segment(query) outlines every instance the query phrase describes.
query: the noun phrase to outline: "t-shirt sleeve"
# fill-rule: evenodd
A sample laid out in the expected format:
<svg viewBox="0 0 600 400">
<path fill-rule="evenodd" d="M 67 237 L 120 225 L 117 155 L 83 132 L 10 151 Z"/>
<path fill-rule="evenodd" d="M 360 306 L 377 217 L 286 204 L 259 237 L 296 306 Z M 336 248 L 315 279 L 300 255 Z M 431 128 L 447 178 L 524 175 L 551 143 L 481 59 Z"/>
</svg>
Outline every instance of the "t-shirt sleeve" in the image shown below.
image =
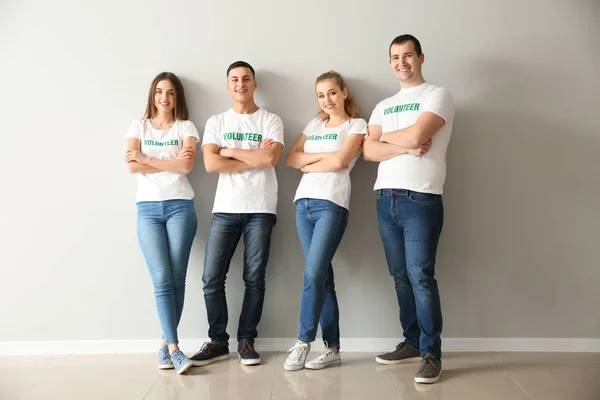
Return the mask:
<svg viewBox="0 0 600 400">
<path fill-rule="evenodd" d="M 351 121 L 348 133 L 348 135 L 357 134 L 358 134 L 362 135 L 366 137 L 367 133 L 367 124 L 365 120 L 361 118 L 359 118 L 352 121 Z"/>
<path fill-rule="evenodd" d="M 383 113 L 383 108 L 380 102 L 375 108 L 372 113 L 370 117 L 368 125 L 382 125 Z"/>
<path fill-rule="evenodd" d="M 265 134 L 265 139 L 272 139 L 273 141 L 278 142 L 284 145 L 284 130 L 283 123 L 280 117 L 275 115 L 271 119 L 267 127 Z"/>
<path fill-rule="evenodd" d="M 188 137 L 194 137 L 196 138 L 196 142 L 197 144 L 200 140 L 199 134 L 197 130 L 197 129 L 192 121 L 186 120 L 187 121 L 183 121 L 182 130 L 182 138 L 184 139 Z"/>
<path fill-rule="evenodd" d="M 447 122 L 452 121 L 455 112 L 453 99 L 449 91 L 443 88 L 439 88 L 433 91 L 426 101 L 423 108 L 422 112 L 431 112 L 441 117 Z"/>
<path fill-rule="evenodd" d="M 303 130 L 302 133 L 307 136 L 316 131 L 322 122 L 319 118 L 315 118 L 309 122 Z"/>
<path fill-rule="evenodd" d="M 133 121 L 126 135 L 126 139 L 131 138 L 136 138 L 140 140 L 142 140 L 142 124 L 140 120 L 137 120 Z"/>
<path fill-rule="evenodd" d="M 222 148 L 221 141 L 217 131 L 215 118 L 214 116 L 209 118 L 206 123 L 204 132 L 203 136 L 202 147 L 207 144 L 215 144 Z"/>
</svg>

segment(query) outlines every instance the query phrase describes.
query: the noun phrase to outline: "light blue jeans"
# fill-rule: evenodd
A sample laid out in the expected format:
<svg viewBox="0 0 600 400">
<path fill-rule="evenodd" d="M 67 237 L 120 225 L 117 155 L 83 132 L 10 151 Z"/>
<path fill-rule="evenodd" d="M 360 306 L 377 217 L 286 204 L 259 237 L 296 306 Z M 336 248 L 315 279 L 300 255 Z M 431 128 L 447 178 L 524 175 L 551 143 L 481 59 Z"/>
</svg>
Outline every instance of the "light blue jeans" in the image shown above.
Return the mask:
<svg viewBox="0 0 600 400">
<path fill-rule="evenodd" d="M 177 330 L 184 304 L 186 277 L 187 269 L 191 248 L 197 229 L 197 219 L 192 200 L 177 200 L 137 202 L 137 230 L 139 242 L 153 282 L 156 304 L 164 338 L 168 344 L 178 343 Z"/>
<path fill-rule="evenodd" d="M 340 348 L 339 314 L 338 303 L 335 290 L 333 268 L 331 263 L 343 236 L 348 220 L 348 210 L 328 200 L 314 199 L 301 199 L 296 202 L 296 221 L 298 233 L 305 259 L 304 276 L 304 286 L 301 297 L 300 310 L 300 327 L 298 339 L 304 342 L 313 342 L 316 337 L 318 325 L 320 321 L 323 339 L 330 348 L 335 347 Z"/>
</svg>

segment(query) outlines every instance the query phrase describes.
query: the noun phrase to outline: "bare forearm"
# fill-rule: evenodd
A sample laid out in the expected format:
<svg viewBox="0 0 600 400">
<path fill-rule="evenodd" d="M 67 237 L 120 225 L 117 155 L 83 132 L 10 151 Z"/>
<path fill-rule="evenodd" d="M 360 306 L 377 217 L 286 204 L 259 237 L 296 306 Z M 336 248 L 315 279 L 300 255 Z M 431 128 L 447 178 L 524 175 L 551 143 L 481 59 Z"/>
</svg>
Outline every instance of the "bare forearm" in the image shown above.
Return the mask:
<svg viewBox="0 0 600 400">
<path fill-rule="evenodd" d="M 344 169 L 348 167 L 341 158 L 339 152 L 326 153 L 326 154 L 321 160 L 303 167 L 302 170 L 304 172 L 332 172 Z"/>
<path fill-rule="evenodd" d="M 292 150 L 288 155 L 286 162 L 287 165 L 296 169 L 300 169 L 310 164 L 316 163 L 325 157 L 326 153 L 306 153 Z"/>
<path fill-rule="evenodd" d="M 161 172 L 161 170 L 152 166 L 139 163 L 137 161 L 133 161 L 127 163 L 128 172 L 134 174 L 132 173 L 151 174 Z"/>
<path fill-rule="evenodd" d="M 408 153 L 408 150 L 405 148 L 397 145 L 376 141 L 369 141 L 367 144 L 366 142 L 363 151 L 365 160 L 370 161 L 379 162 L 384 161 L 399 155 Z"/>
<path fill-rule="evenodd" d="M 164 160 L 146 157 L 144 160 L 144 164 L 158 169 L 164 171 L 182 173 L 189 173 L 193 166 L 193 160 L 189 159 L 182 159 Z"/>
<path fill-rule="evenodd" d="M 420 139 L 417 131 L 415 125 L 412 125 L 408 127 L 400 130 L 385 133 L 381 136 L 380 141 L 386 143 L 391 144 L 402 147 L 406 149 L 413 149 L 418 147 L 423 144 Z"/>
<path fill-rule="evenodd" d="M 228 149 L 230 158 L 240 161 L 251 166 L 257 169 L 269 167 L 274 166 L 274 159 L 273 154 L 269 150 L 260 148 L 253 150 L 246 150 L 240 149 L 234 148 L 236 149 Z"/>
<path fill-rule="evenodd" d="M 225 157 L 215 154 L 211 154 L 208 160 L 205 155 L 205 167 L 208 172 L 231 173 L 237 173 L 249 170 L 254 169 L 254 167 L 242 161 Z"/>
</svg>

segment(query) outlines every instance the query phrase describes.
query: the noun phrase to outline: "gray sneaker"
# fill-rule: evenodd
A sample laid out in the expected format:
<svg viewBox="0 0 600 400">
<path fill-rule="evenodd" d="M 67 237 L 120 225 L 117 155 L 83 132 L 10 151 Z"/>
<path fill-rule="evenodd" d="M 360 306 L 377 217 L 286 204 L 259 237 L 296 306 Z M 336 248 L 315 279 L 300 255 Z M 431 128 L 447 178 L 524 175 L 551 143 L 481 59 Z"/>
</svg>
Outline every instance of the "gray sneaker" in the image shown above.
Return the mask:
<svg viewBox="0 0 600 400">
<path fill-rule="evenodd" d="M 441 360 L 429 353 L 422 359 L 422 360 L 418 371 L 415 376 L 415 382 L 428 384 L 435 383 L 439 380 L 441 374 L 442 368 L 442 364 Z"/>
<path fill-rule="evenodd" d="M 419 349 L 411 345 L 404 342 L 399 343 L 397 346 L 395 351 L 380 355 L 376 357 L 376 362 L 387 365 L 392 365 L 405 363 L 410 362 L 416 362 L 421 360 L 421 357 Z"/>
</svg>

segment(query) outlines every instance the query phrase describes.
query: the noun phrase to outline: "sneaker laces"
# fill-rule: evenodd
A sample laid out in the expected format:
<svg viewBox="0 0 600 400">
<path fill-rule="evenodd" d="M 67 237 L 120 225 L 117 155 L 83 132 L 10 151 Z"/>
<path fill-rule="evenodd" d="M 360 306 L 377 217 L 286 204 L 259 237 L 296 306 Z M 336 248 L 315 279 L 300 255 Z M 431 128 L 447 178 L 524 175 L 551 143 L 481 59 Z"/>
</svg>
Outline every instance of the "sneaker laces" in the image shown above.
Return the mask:
<svg viewBox="0 0 600 400">
<path fill-rule="evenodd" d="M 204 343 L 200 350 L 196 353 L 196 355 L 203 354 L 210 355 L 211 351 L 211 346 L 212 348 L 213 344 L 212 342 L 208 342 Z"/>
<path fill-rule="evenodd" d="M 327 348 L 326 348 L 317 356 L 317 359 L 318 361 L 322 361 L 332 353 L 334 352 L 331 349 Z"/>
<path fill-rule="evenodd" d="M 305 344 L 296 343 L 293 347 L 288 350 L 288 353 L 292 353 L 287 357 L 298 361 L 299 361 L 304 353 L 304 352 L 308 346 L 309 345 Z"/>
<path fill-rule="evenodd" d="M 434 362 L 434 357 L 428 354 L 426 356 L 422 358 L 421 366 L 420 367 L 419 372 L 426 372 L 428 373 L 433 372 L 437 373 L 438 369 Z"/>
<path fill-rule="evenodd" d="M 170 358 L 169 350 L 167 345 L 166 345 L 162 347 L 161 347 L 159 351 L 159 356 L 164 359 L 165 358 Z"/>
<path fill-rule="evenodd" d="M 245 349 L 246 350 L 256 353 L 255 348 L 254 350 L 253 344 L 247 341 L 244 341 L 240 350 L 240 353 L 244 353 Z"/>
<path fill-rule="evenodd" d="M 173 361 L 179 363 L 183 363 L 186 357 L 180 350 L 176 350 L 172 353 L 171 357 Z"/>
<path fill-rule="evenodd" d="M 324 341 L 324 343 L 325 349 L 319 353 L 319 354 L 316 359 L 319 361 L 322 361 L 332 353 L 334 352 L 330 349 L 327 341 Z"/>
</svg>

